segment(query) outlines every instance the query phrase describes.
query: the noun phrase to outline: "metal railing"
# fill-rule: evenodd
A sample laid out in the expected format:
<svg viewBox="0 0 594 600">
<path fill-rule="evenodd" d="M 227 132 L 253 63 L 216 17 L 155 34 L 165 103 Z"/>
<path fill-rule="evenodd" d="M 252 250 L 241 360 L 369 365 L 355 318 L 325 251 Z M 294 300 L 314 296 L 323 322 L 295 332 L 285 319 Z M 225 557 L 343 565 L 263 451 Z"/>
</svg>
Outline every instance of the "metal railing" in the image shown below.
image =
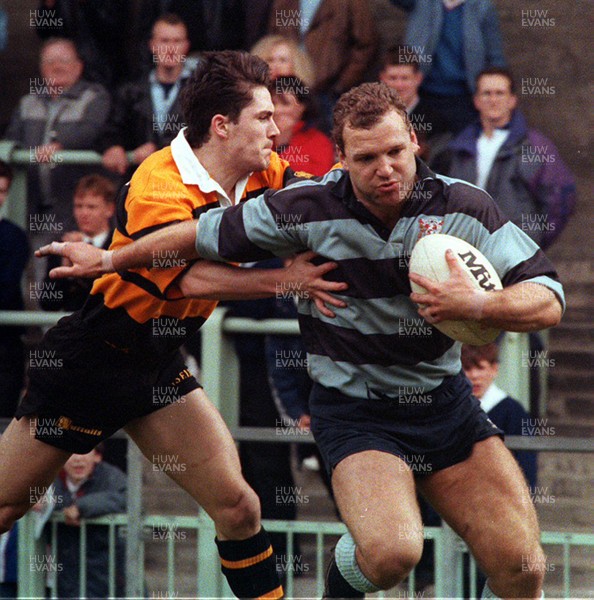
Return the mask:
<svg viewBox="0 0 594 600">
<path fill-rule="evenodd" d="M 197 592 L 200 597 L 229 597 L 230 592 L 220 572 L 218 556 L 212 540 L 214 536 L 214 523 L 202 512 L 196 517 L 170 517 L 142 514 L 142 462 L 139 451 L 133 443 L 128 446 L 128 499 L 127 514 L 91 520 L 87 524 L 104 523 L 112 527 L 126 525 L 126 591 L 128 597 L 142 597 L 144 576 L 144 528 L 170 524 L 196 530 L 198 534 L 197 561 Z M 256 321 L 249 319 L 225 318 L 225 309 L 216 309 L 203 328 L 202 381 L 212 400 L 223 414 L 237 441 L 312 442 L 312 436 L 283 433 L 280 437 L 274 428 L 252 428 L 238 427 L 238 377 L 239 367 L 231 335 L 235 333 L 276 334 L 294 335 L 299 333 L 297 323 L 289 320 L 268 320 Z M 462 592 L 461 565 L 464 546 L 450 528 L 445 525 L 439 528 L 426 528 L 427 537 L 435 540 L 436 592 L 437 597 L 459 597 Z M 316 535 L 316 590 L 321 593 L 324 536 L 337 535 L 345 531 L 344 524 L 332 522 L 285 521 L 264 521 L 270 531 L 286 532 L 288 536 L 288 549 L 292 548 L 293 536 L 299 533 Z M 511 436 L 506 439 L 506 444 L 513 449 L 547 451 L 592 452 L 590 440 L 558 437 L 534 437 Z M 543 544 L 562 544 L 564 559 L 563 588 L 565 597 L 570 598 L 571 580 L 569 565 L 569 547 L 577 545 L 594 546 L 594 535 L 562 532 L 542 532 Z M 0 325 L 51 325 L 64 315 L 55 313 L 25 312 L 0 312 Z M 19 557 L 40 555 L 44 550 L 35 539 L 33 519 L 31 513 L 20 520 Z M 19 597 L 42 597 L 45 583 L 37 572 L 33 574 L 24 560 L 19 568 Z M 168 593 L 175 593 L 174 539 L 169 539 L 167 546 Z M 293 571 L 287 570 L 286 596 L 291 597 L 294 591 Z M 517 361 L 523 345 L 519 343 L 509 346 L 510 360 Z M 409 591 L 414 590 L 414 574 L 408 581 Z"/>
<path fill-rule="evenodd" d="M 254 321 L 249 319 L 225 318 L 225 309 L 216 309 L 203 328 L 202 382 L 212 401 L 222 413 L 237 441 L 313 442 L 311 435 L 278 435 L 274 429 L 251 429 L 238 427 L 239 401 L 239 365 L 230 335 L 234 333 L 284 334 L 295 335 L 299 333 L 297 321 L 279 320 Z M 212 521 L 202 513 L 195 517 L 142 516 L 142 459 L 136 445 L 128 444 L 128 501 L 126 514 L 88 520 L 88 524 L 104 524 L 110 527 L 125 526 L 127 543 L 126 558 L 126 592 L 129 597 L 143 597 L 144 557 L 143 528 L 171 522 L 198 531 L 197 566 L 197 592 L 203 597 L 219 597 L 230 594 L 220 573 L 218 557 L 213 543 L 214 529 Z M 426 533 L 436 541 L 436 595 L 443 597 L 455 597 L 461 594 L 461 558 L 463 550 L 451 529 L 444 525 L 440 528 L 427 528 Z M 529 381 L 521 359 L 528 350 L 527 335 L 514 333 L 506 335 L 501 351 L 498 385 L 515 397 L 528 409 Z M 15 166 L 15 175 L 8 200 L 4 208 L 4 214 L 26 228 L 26 208 L 27 168 L 31 162 L 30 149 L 20 149 L 12 142 L 0 141 L 0 159 Z M 321 563 L 324 536 L 339 534 L 345 530 L 341 523 L 296 521 L 266 521 L 269 531 L 287 531 L 289 548 L 296 533 L 316 533 L 316 562 Z M 589 440 L 566 438 L 525 438 L 519 436 L 506 438 L 506 443 L 511 449 L 578 452 L 592 452 Z M 0 325 L 26 325 L 51 326 L 64 314 L 55 313 L 0 311 Z M 19 568 L 19 597 L 43 597 L 45 582 L 21 560 Z M 20 521 L 19 556 L 23 557 L 44 551 L 34 536 L 34 518 L 29 514 Z M 594 536 L 576 533 L 543 532 L 543 543 L 562 544 L 565 558 L 569 559 L 569 547 L 573 545 L 594 545 Z M 54 158 L 61 164 L 83 164 L 100 166 L 102 157 L 94 151 L 59 151 Z M 168 589 L 174 594 L 175 569 L 173 560 L 168 560 Z M 569 598 L 570 583 L 569 568 L 564 570 L 564 595 Z M 290 570 L 287 574 L 287 592 L 290 597 L 293 591 L 293 578 Z M 322 590 L 321 569 L 317 568 L 316 590 L 319 596 Z M 173 558 L 174 543 L 168 540 L 168 557 Z M 409 591 L 414 589 L 414 576 L 408 581 Z M 86 572 L 81 563 L 81 581 Z M 205 578 L 200 574 L 211 574 Z"/>
<path fill-rule="evenodd" d="M 143 515 L 141 522 L 142 536 L 140 548 L 141 567 L 135 576 L 144 591 L 138 597 L 160 597 L 175 598 L 180 596 L 179 587 L 176 583 L 176 545 L 185 540 L 187 531 L 196 532 L 195 557 L 195 575 L 183 573 L 195 579 L 195 586 L 189 597 L 202 598 L 234 598 L 220 574 L 219 564 L 213 541 L 215 533 L 212 521 L 202 512 L 195 516 Z M 286 598 L 304 597 L 295 576 L 304 566 L 309 578 L 315 572 L 315 597 L 321 597 L 324 585 L 324 558 L 327 554 L 327 536 L 340 536 L 347 531 L 343 523 L 336 522 L 263 520 L 267 531 L 287 533 L 286 562 L 281 566 L 285 577 Z M 48 571 L 58 574 L 49 584 L 51 598 L 57 598 L 57 577 L 67 566 L 57 561 L 59 543 L 58 524 L 64 521 L 63 515 L 58 513 L 51 517 L 50 525 L 51 533 L 49 543 L 34 545 L 31 535 L 27 533 L 27 521 L 32 518 L 28 515 L 21 520 L 19 594 L 20 598 L 42 597 Z M 461 559 L 467 549 L 458 537 L 445 527 L 425 527 L 423 538 L 434 541 L 434 562 L 435 598 L 463 598 L 464 572 Z M 88 526 L 93 525 L 105 526 L 109 531 L 108 572 L 103 574 L 108 584 L 110 598 L 115 595 L 117 527 L 127 532 L 128 519 L 125 513 L 81 521 L 79 556 L 79 598 L 86 597 L 87 567 L 86 561 Z M 571 571 L 571 547 L 594 547 L 594 535 L 585 533 L 544 531 L 541 535 L 542 546 L 558 545 L 562 547 L 562 593 L 564 598 L 572 598 Z M 145 542 L 155 538 L 155 529 L 160 541 L 165 543 L 166 585 L 157 590 L 147 583 L 144 568 Z M 313 570 L 294 555 L 295 535 L 315 536 L 315 564 Z M 472 558 L 468 569 L 470 597 L 477 597 L 476 580 L 476 564 Z M 416 597 L 415 569 L 404 583 L 406 597 Z M 52 567 L 36 577 L 32 565 L 46 564 Z M 377 596 L 381 598 L 389 596 L 388 592 L 380 592 Z"/>
</svg>

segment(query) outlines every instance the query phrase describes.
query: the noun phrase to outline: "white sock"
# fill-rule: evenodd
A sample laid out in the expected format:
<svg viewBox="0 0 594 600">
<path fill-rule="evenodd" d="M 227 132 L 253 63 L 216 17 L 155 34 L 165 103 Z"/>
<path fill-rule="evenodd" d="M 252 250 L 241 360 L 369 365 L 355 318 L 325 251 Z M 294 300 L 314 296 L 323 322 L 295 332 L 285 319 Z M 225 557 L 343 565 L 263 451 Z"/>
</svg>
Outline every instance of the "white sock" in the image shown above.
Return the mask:
<svg viewBox="0 0 594 600">
<path fill-rule="evenodd" d="M 346 533 L 340 539 L 335 549 L 335 558 L 337 566 L 341 574 L 348 583 L 355 589 L 363 593 L 378 592 L 380 589 L 367 579 L 357 564 L 355 552 L 356 546 L 354 541 L 350 533 Z"/>
</svg>

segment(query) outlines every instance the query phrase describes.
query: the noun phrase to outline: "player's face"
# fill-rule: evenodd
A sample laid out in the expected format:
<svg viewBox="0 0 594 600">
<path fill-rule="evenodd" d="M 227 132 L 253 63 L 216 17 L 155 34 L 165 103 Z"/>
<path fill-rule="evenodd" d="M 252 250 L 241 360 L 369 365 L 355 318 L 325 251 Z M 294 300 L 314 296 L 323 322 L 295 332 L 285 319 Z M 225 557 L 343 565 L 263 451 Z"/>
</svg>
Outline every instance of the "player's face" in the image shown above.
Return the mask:
<svg viewBox="0 0 594 600">
<path fill-rule="evenodd" d="M 237 123 L 229 122 L 228 147 L 229 156 L 233 156 L 238 169 L 242 172 L 247 173 L 254 171 L 265 170 L 269 164 L 275 137 L 280 133 L 273 118 L 274 108 L 269 91 L 264 86 L 253 88 L 253 98 L 251 103 L 242 110 Z"/>
<path fill-rule="evenodd" d="M 49 45 L 43 51 L 40 62 L 40 70 L 42 77 L 46 79 L 48 88 L 61 89 L 68 89 L 78 81 L 82 75 L 83 68 L 83 64 L 77 56 L 75 51 L 69 43 L 56 42 Z"/>
<path fill-rule="evenodd" d="M 495 380 L 498 372 L 498 363 L 491 363 L 484 359 L 480 361 L 479 365 L 472 365 L 471 367 L 464 369 L 466 375 L 473 387 L 473 395 L 479 399 L 481 399 L 487 390 Z"/>
<path fill-rule="evenodd" d="M 72 454 L 64 466 L 64 469 L 69 479 L 75 483 L 78 483 L 87 479 L 93 472 L 95 467 L 102 459 L 100 454 L 95 450 L 94 450 L 87 454 Z"/>
<path fill-rule="evenodd" d="M 497 127 L 504 127 L 510 120 L 517 103 L 517 98 L 511 91 L 510 81 L 503 75 L 494 74 L 492 75 L 485 75 L 480 78 L 477 84 L 477 89 L 474 98 L 475 106 L 479 113 L 481 118 L 488 121 Z"/>
<path fill-rule="evenodd" d="M 154 62 L 165 67 L 174 67 L 179 65 L 185 61 L 188 53 L 190 44 L 187 35 L 185 26 L 181 24 L 175 25 L 162 22 L 158 22 L 154 27 L 150 44 Z"/>
<path fill-rule="evenodd" d="M 373 212 L 388 210 L 402 203 L 410 195 L 416 174 L 415 153 L 419 148 L 414 130 L 409 132 L 400 114 L 392 110 L 384 115 L 378 123 L 369 129 L 352 128 L 347 125 L 343 131 L 344 153 L 340 152 L 340 160 L 348 171 L 357 198 Z"/>
<path fill-rule="evenodd" d="M 421 72 L 416 72 L 413 66 L 404 64 L 402 65 L 389 65 L 384 68 L 380 75 L 380 80 L 393 89 L 400 95 L 405 105 L 409 106 L 414 100 L 423 77 Z"/>
<path fill-rule="evenodd" d="M 106 201 L 102 196 L 90 193 L 75 196 L 73 206 L 73 212 L 79 231 L 88 236 L 93 237 L 109 229 L 109 222 L 114 212 L 114 204 Z"/>
</svg>

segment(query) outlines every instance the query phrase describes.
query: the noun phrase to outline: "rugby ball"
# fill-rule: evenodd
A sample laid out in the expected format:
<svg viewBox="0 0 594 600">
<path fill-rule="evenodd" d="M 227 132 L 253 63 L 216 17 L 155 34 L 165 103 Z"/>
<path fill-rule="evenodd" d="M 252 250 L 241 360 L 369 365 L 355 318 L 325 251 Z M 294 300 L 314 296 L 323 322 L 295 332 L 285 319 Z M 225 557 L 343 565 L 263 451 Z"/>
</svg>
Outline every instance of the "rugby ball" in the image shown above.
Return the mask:
<svg viewBox="0 0 594 600">
<path fill-rule="evenodd" d="M 482 253 L 469 243 L 454 236 L 443 234 L 431 234 L 421 238 L 415 245 L 410 257 L 409 270 L 437 282 L 446 281 L 450 276 L 450 272 L 445 256 L 446 250 L 451 249 L 460 265 L 469 276 L 470 280 L 477 289 L 489 291 L 503 289 L 499 276 L 489 261 Z M 483 345 L 494 341 L 500 333 L 498 329 L 486 326 L 476 321 L 465 320 L 461 321 L 441 321 L 433 326 L 452 339 L 471 345 Z M 411 281 L 411 289 L 417 293 L 425 293 L 426 289 Z"/>
</svg>

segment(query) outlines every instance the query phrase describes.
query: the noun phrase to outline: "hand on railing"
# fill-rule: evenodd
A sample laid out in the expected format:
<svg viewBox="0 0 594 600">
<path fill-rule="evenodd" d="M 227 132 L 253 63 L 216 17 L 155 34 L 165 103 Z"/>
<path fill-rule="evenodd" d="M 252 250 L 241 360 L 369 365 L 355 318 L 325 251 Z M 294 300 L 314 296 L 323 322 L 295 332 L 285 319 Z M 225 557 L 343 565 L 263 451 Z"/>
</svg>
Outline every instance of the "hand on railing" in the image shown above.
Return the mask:
<svg viewBox="0 0 594 600">
<path fill-rule="evenodd" d="M 63 509 L 63 513 L 65 518 L 65 524 L 72 526 L 80 526 L 80 513 L 79 508 L 73 504 Z"/>
<path fill-rule="evenodd" d="M 129 165 L 125 150 L 122 146 L 112 146 L 103 153 L 102 160 L 102 165 L 108 170 L 123 175 L 126 171 Z"/>
</svg>

